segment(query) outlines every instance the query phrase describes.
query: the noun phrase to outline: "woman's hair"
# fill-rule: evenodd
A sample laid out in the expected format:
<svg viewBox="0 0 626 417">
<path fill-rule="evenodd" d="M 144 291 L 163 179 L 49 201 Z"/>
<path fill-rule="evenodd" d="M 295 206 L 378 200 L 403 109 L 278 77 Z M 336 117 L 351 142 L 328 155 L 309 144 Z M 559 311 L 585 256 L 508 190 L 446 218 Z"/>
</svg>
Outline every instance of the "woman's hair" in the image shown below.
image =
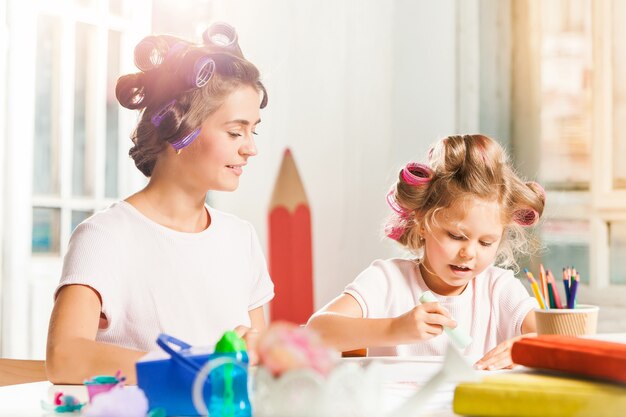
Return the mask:
<svg viewBox="0 0 626 417">
<path fill-rule="evenodd" d="M 225 24 L 213 24 L 203 35 L 204 43 L 199 45 L 168 35 L 155 35 L 144 38 L 135 49 L 135 64 L 142 72 L 122 76 L 117 80 L 116 95 L 121 105 L 127 108 L 141 110 L 140 119 L 131 137 L 134 144 L 129 152 L 139 170 L 150 178 L 158 156 L 169 143 L 177 150 L 189 144 L 197 135 L 204 120 L 219 108 L 227 96 L 241 86 L 251 86 L 262 94 L 261 109 L 267 105 L 267 93 L 261 81 L 258 69 L 243 57 L 233 28 Z"/>
<path fill-rule="evenodd" d="M 496 255 L 496 264 L 517 268 L 514 253 L 531 253 L 536 243 L 531 241 L 525 229 L 536 224 L 543 212 L 545 203 L 545 191 L 537 182 L 523 182 L 510 166 L 504 149 L 494 140 L 483 135 L 457 135 L 447 137 L 437 142 L 429 152 L 428 164 L 410 163 L 400 171 L 398 180 L 387 196 L 387 200 L 395 213 L 386 225 L 387 236 L 396 240 L 420 257 L 424 242 L 420 235 L 421 226 L 429 230 L 436 220 L 436 213 L 460 203 L 476 198 L 488 201 L 495 201 L 499 204 L 504 233 Z"/>
</svg>

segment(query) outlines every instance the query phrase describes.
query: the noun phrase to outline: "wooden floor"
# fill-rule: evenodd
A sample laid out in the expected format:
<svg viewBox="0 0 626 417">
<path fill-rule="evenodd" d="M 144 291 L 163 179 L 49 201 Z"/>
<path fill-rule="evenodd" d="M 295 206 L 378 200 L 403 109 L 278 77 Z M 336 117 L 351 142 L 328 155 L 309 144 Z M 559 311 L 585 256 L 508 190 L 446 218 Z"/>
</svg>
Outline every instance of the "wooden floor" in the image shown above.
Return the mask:
<svg viewBox="0 0 626 417">
<path fill-rule="evenodd" d="M 47 379 L 45 371 L 45 362 L 42 360 L 32 360 L 4 359 L 0 358 L 0 386 L 12 385 L 17 384 L 33 382 L 44 381 Z"/>
</svg>

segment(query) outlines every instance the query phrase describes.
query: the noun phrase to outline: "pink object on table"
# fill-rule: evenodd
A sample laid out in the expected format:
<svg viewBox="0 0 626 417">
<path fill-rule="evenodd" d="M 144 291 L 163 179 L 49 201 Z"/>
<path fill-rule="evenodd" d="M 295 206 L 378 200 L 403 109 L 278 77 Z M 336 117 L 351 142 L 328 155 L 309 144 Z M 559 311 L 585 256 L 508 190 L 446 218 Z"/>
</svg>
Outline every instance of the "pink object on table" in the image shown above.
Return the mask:
<svg viewBox="0 0 626 417">
<path fill-rule="evenodd" d="M 310 329 L 286 322 L 277 322 L 271 324 L 267 331 L 260 338 L 258 347 L 259 365 L 269 370 L 273 375 L 278 376 L 292 369 L 313 369 L 323 375 L 327 375 L 333 368 L 339 358 L 339 353 L 323 344 L 316 333 Z"/>
</svg>

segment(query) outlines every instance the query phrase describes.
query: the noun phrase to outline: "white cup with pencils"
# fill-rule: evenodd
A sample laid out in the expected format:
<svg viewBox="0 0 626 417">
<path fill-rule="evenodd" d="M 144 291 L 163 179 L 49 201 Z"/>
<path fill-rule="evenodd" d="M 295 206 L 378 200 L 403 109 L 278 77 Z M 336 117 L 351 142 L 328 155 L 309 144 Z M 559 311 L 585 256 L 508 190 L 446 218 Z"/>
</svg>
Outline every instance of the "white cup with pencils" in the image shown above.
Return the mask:
<svg viewBox="0 0 626 417">
<path fill-rule="evenodd" d="M 538 334 L 555 334 L 576 336 L 594 334 L 596 333 L 599 307 L 591 305 L 577 304 L 577 293 L 580 281 L 580 274 L 573 268 L 563 268 L 562 278 L 565 295 L 562 299 L 556 281 L 550 270 L 545 271 L 543 265 L 540 265 L 539 282 L 526 268 L 524 271 L 530 283 L 534 294 L 541 308 L 535 310 L 535 314 Z"/>
<path fill-rule="evenodd" d="M 574 309 L 535 309 L 535 315 L 538 334 L 553 334 L 577 336 L 594 334 L 596 333 L 599 308 L 598 306 L 579 304 Z"/>
</svg>

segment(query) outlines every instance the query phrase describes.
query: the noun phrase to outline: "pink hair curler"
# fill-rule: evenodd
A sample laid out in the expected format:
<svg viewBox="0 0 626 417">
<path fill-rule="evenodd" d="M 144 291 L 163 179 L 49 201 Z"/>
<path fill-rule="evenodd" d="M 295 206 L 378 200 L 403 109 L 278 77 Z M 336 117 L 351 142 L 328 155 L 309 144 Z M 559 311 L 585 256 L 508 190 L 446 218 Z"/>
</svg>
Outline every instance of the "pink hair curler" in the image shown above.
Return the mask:
<svg viewBox="0 0 626 417">
<path fill-rule="evenodd" d="M 392 187 L 389 191 L 386 197 L 387 202 L 393 211 L 397 214 L 402 217 L 406 216 L 408 214 L 406 209 L 402 208 L 397 202 L 394 197 L 394 188 Z"/>
<path fill-rule="evenodd" d="M 539 216 L 538 212 L 536 210 L 528 208 L 524 208 L 515 211 L 513 215 L 513 221 L 522 226 L 527 227 L 535 225 L 538 222 Z"/>
<path fill-rule="evenodd" d="M 420 163 L 411 162 L 406 165 L 402 171 L 401 176 L 402 178 L 407 184 L 415 186 L 421 186 L 428 183 L 431 179 L 432 171 L 429 167 L 424 164 Z"/>
<path fill-rule="evenodd" d="M 390 238 L 394 240 L 398 241 L 404 233 L 406 229 L 406 228 L 400 225 L 395 225 L 391 223 L 385 227 L 385 235 Z"/>
</svg>

